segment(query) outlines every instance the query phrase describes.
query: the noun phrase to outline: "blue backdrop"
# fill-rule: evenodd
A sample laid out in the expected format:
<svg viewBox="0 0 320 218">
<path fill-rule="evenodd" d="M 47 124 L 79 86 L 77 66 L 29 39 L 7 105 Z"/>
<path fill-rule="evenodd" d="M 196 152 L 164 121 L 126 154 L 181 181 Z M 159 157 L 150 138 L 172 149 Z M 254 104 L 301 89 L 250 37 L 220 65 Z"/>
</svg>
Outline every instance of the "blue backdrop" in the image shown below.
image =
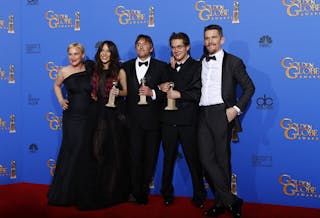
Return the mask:
<svg viewBox="0 0 320 218">
<path fill-rule="evenodd" d="M 167 62 L 170 56 L 169 37 L 172 32 L 185 32 L 191 37 L 191 55 L 195 58 L 200 58 L 203 46 L 203 28 L 207 25 L 215 23 L 223 27 L 226 40 L 223 49 L 242 58 L 256 86 L 256 92 L 248 109 L 243 116 L 243 132 L 239 134 L 240 142 L 232 144 L 232 156 L 233 172 L 236 176 L 236 193 L 249 202 L 320 208 L 320 203 L 319 132 L 320 124 L 319 107 L 314 99 L 318 97 L 320 73 L 319 40 L 320 3 L 316 0 L 235 1 L 231 0 L 186 1 L 154 0 L 144 1 L 112 0 L 108 1 L 98 0 L 90 2 L 83 0 L 60 1 L 16 0 L 0 0 L 0 167 L 0 184 L 23 182 L 50 184 L 61 139 L 61 120 L 62 112 L 53 93 L 53 83 L 58 67 L 68 64 L 66 49 L 69 43 L 79 41 L 85 46 L 88 58 L 93 59 L 98 42 L 107 39 L 116 42 L 123 61 L 135 57 L 134 42 L 137 35 L 141 33 L 151 35 L 155 44 L 155 57 Z M 174 179 L 176 195 L 192 196 L 191 179 L 181 149 L 176 164 Z M 160 151 L 152 192 L 158 195 L 162 166 L 162 151 Z"/>
</svg>

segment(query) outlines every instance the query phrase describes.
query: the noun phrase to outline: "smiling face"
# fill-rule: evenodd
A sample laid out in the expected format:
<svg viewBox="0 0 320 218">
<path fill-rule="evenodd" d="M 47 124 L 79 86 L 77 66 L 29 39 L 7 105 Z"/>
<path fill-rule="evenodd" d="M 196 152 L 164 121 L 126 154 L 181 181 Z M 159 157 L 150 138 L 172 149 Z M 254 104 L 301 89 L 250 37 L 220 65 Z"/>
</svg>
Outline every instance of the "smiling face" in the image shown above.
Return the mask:
<svg viewBox="0 0 320 218">
<path fill-rule="evenodd" d="M 207 50 L 209 54 L 214 54 L 221 49 L 224 42 L 224 37 L 220 35 L 219 31 L 215 29 L 211 29 L 213 30 L 209 30 L 205 31 L 204 36 L 204 45 Z"/>
<path fill-rule="evenodd" d="M 171 43 L 171 50 L 174 57 L 177 62 L 183 62 L 188 56 L 188 52 L 190 48 L 189 44 L 188 46 L 184 45 L 183 40 L 184 39 L 172 39 L 170 45 Z"/>
<path fill-rule="evenodd" d="M 144 38 L 140 38 L 136 43 L 135 46 L 137 54 L 138 57 L 142 60 L 144 60 L 151 56 L 151 54 L 153 51 L 153 49 L 152 44 L 145 39 Z"/>
<path fill-rule="evenodd" d="M 68 49 L 68 58 L 71 65 L 75 67 L 80 65 L 81 64 L 84 57 L 85 56 L 84 51 L 84 50 L 77 46 L 73 46 Z"/>
<path fill-rule="evenodd" d="M 100 59 L 103 64 L 108 64 L 106 63 L 110 62 L 111 52 L 109 49 L 108 45 L 106 44 L 104 44 L 101 51 L 100 52 Z"/>
</svg>

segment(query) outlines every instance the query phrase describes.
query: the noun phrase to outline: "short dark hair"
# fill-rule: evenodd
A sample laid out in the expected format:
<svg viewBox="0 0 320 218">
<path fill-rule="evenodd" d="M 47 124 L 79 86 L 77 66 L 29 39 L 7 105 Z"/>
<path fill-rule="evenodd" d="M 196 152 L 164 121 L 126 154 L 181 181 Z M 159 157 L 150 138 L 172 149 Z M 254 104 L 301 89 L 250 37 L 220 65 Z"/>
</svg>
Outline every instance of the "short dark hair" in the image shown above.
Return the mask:
<svg viewBox="0 0 320 218">
<path fill-rule="evenodd" d="M 223 31 L 221 26 L 213 24 L 212 24 L 210 25 L 209 25 L 204 28 L 204 33 L 209 30 L 217 30 L 222 38 L 223 34 Z"/>
<path fill-rule="evenodd" d="M 151 44 L 152 48 L 154 47 L 153 44 L 152 38 L 150 36 L 142 34 L 139 34 L 136 39 L 135 42 L 135 46 L 140 39 L 144 39 L 146 41 Z"/>
<path fill-rule="evenodd" d="M 170 47 L 171 45 L 171 41 L 175 39 L 181 39 L 183 40 L 183 44 L 186 46 L 190 45 L 190 40 L 187 34 L 182 32 L 178 32 L 178 33 L 173 32 L 170 37 L 169 41 Z"/>
</svg>

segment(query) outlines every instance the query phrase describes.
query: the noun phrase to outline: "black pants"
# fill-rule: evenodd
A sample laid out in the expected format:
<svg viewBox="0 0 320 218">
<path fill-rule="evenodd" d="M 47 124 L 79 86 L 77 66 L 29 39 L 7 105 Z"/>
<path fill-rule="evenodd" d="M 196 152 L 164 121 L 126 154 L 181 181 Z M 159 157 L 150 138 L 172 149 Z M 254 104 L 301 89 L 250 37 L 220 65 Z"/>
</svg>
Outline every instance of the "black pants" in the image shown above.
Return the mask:
<svg viewBox="0 0 320 218">
<path fill-rule="evenodd" d="M 201 162 L 206 172 L 206 177 L 212 191 L 215 195 L 216 199 L 216 204 L 223 206 L 227 206 L 233 203 L 236 198 L 231 192 L 231 151 L 230 147 L 231 135 L 231 125 L 227 119 L 225 105 L 220 103 L 219 105 L 207 106 L 201 107 L 200 112 L 198 133 L 199 153 Z"/>
<path fill-rule="evenodd" d="M 174 188 L 172 184 L 173 175 L 175 162 L 177 157 L 179 144 L 181 144 L 183 149 L 184 155 L 191 175 L 193 187 L 193 199 L 201 201 L 205 199 L 206 193 L 203 182 L 203 178 L 202 169 L 199 158 L 198 151 L 196 133 L 196 125 L 185 125 L 177 126 L 162 124 L 162 142 L 164 154 L 163 170 L 162 177 L 162 183 L 161 192 L 164 198 L 169 199 L 173 199 L 174 192 Z"/>
<path fill-rule="evenodd" d="M 149 192 L 149 184 L 154 174 L 155 168 L 157 162 L 160 144 L 160 130 L 146 130 L 138 126 L 130 129 L 130 139 L 131 171 L 131 178 L 132 194 L 137 198 L 146 198 Z"/>
</svg>

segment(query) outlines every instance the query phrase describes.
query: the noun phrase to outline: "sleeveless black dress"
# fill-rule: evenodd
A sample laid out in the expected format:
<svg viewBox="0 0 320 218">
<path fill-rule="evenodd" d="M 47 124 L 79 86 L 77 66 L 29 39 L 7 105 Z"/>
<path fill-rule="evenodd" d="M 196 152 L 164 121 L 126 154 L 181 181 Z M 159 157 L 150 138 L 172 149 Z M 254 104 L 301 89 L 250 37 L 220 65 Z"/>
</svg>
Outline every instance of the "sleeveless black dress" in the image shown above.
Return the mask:
<svg viewBox="0 0 320 218">
<path fill-rule="evenodd" d="M 95 104 L 91 97 L 91 80 L 92 76 L 91 71 L 87 70 L 85 71 L 76 73 L 71 75 L 64 80 L 63 83 L 67 91 L 68 100 L 69 102 L 67 110 L 63 111 L 62 126 L 62 141 L 58 156 L 56 163 L 56 167 L 53 179 L 48 191 L 48 204 L 53 205 L 66 206 L 77 205 L 86 196 L 94 194 L 92 190 L 84 190 L 84 180 L 88 182 L 88 178 L 94 178 L 94 175 L 89 175 L 92 173 L 89 169 L 90 167 L 94 168 L 93 154 L 90 152 L 92 144 L 92 137 L 93 125 L 90 117 L 92 105 Z"/>
</svg>

